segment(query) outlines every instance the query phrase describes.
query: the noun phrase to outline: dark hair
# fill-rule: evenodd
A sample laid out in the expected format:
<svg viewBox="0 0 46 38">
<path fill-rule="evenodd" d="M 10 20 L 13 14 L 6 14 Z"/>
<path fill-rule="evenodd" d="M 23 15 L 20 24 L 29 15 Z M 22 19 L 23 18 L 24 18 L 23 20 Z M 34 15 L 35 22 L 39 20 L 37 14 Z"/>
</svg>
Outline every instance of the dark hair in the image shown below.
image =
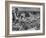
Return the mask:
<svg viewBox="0 0 46 38">
<path fill-rule="evenodd" d="M 25 17 L 30 17 L 29 13 L 25 11 Z"/>
<path fill-rule="evenodd" d="M 18 9 L 19 8 L 15 8 L 15 13 L 17 13 Z"/>
<path fill-rule="evenodd" d="M 16 11 L 18 11 L 18 8 L 15 8 Z"/>
</svg>

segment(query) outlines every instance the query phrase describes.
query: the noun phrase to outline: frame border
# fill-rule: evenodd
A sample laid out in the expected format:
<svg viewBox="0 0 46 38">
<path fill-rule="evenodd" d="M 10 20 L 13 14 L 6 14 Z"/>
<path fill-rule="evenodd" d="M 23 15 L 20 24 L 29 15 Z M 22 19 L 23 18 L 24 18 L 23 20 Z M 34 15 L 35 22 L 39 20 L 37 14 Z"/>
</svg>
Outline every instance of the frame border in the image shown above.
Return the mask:
<svg viewBox="0 0 46 38">
<path fill-rule="evenodd" d="M 5 37 L 15 37 L 26 36 L 33 36 L 37 35 L 35 36 L 40 35 L 45 35 L 45 3 L 40 3 L 30 2 L 26 2 L 14 1 L 5 1 Z M 9 4 L 11 4 L 12 2 L 13 4 L 16 3 L 28 4 L 32 5 L 30 4 L 35 5 L 42 5 L 43 7 L 43 33 L 36 33 L 24 34 L 14 34 L 10 35 L 9 32 Z"/>
</svg>

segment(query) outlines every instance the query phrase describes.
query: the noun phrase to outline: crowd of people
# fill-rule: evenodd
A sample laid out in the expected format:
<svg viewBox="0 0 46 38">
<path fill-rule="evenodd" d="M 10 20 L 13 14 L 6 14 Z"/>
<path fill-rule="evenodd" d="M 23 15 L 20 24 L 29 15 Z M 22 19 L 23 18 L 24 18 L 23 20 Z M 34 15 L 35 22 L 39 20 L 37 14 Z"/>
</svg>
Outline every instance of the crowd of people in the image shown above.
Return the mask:
<svg viewBox="0 0 46 38">
<path fill-rule="evenodd" d="M 39 30 L 40 29 L 40 13 L 35 11 L 32 12 L 32 11 L 19 11 L 19 9 L 18 8 L 15 8 L 14 10 L 12 10 L 12 16 L 14 16 L 12 17 L 12 27 L 13 27 L 12 30 L 14 30 L 14 31 L 32 30 L 33 29 L 33 30 Z M 19 12 L 18 11 L 19 11 Z"/>
</svg>

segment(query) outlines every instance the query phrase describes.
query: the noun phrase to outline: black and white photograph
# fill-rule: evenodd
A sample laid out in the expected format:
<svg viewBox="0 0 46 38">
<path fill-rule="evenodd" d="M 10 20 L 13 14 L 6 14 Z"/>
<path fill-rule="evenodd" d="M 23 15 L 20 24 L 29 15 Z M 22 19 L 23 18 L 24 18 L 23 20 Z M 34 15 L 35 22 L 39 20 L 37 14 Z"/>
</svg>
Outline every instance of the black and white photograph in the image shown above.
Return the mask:
<svg viewBox="0 0 46 38">
<path fill-rule="evenodd" d="M 27 31 L 30 30 L 28 31 L 36 30 L 40 30 L 40 8 L 30 7 L 12 7 L 12 31 Z"/>
<path fill-rule="evenodd" d="M 43 33 L 43 6 L 41 5 L 31 5 L 25 4 L 21 4 L 15 3 L 17 4 L 10 4 L 9 13 L 10 17 L 8 18 L 10 19 L 9 22 L 9 34 L 36 34 L 39 33 L 37 34 Z"/>
<path fill-rule="evenodd" d="M 9 37 L 13 37 L 26 36 L 31 36 L 40 35 L 44 35 L 45 33 L 45 4 L 44 3 L 40 3 L 30 2 L 21 2 L 17 1 L 19 2 L 15 1 L 11 1 L 9 2 L 10 1 L 6 2 L 6 5 L 5 10 L 6 8 L 5 13 L 6 11 L 5 18 L 6 16 L 5 20 L 5 24 L 6 22 L 5 27 L 5 32 L 6 32 L 5 36 L 7 37 L 11 36 Z"/>
</svg>

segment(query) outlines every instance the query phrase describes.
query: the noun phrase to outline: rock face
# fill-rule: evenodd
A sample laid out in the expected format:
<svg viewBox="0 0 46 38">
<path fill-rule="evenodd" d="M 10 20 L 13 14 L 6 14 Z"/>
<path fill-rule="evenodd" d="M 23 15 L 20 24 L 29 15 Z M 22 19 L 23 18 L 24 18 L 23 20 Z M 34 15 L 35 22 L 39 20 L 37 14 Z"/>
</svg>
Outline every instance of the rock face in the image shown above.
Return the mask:
<svg viewBox="0 0 46 38">
<path fill-rule="evenodd" d="M 12 17 L 13 15 L 12 20 L 12 30 L 14 31 L 18 31 L 29 30 L 33 30 L 31 29 L 36 30 L 40 30 L 40 9 L 38 8 L 30 8 L 24 7 L 26 8 L 22 7 L 18 8 L 14 7 L 14 9 L 12 11 Z"/>
</svg>

